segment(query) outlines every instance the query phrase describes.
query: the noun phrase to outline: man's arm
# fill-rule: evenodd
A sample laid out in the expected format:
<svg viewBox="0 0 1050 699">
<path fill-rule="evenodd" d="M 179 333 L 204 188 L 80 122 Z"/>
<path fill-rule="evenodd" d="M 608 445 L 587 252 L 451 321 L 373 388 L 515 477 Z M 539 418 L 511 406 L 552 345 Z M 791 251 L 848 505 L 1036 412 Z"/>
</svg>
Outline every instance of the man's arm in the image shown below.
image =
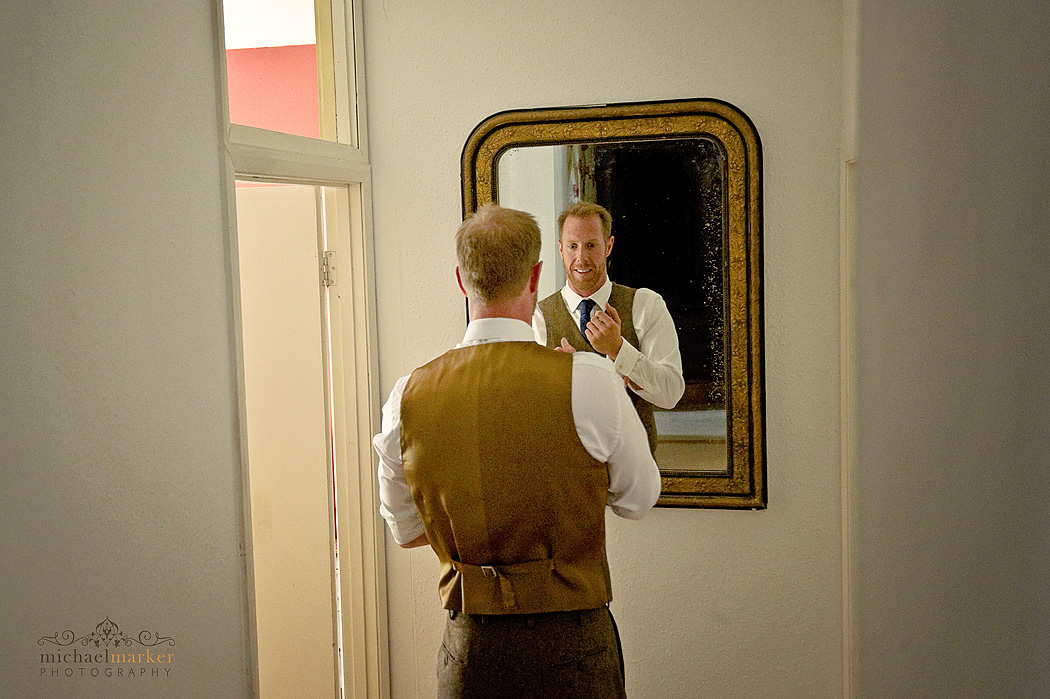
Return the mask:
<svg viewBox="0 0 1050 699">
<path fill-rule="evenodd" d="M 397 381 L 383 409 L 382 431 L 373 438 L 373 445 L 379 457 L 378 476 L 381 514 L 386 521 L 395 541 L 402 547 L 409 548 L 429 544 L 407 483 L 401 458 L 400 435 L 400 406 L 402 394 L 408 379 L 407 375 Z"/>
<path fill-rule="evenodd" d="M 654 506 L 661 492 L 661 480 L 659 470 L 650 450 L 646 433 L 635 409 L 625 391 L 618 389 L 617 394 L 623 398 L 621 402 L 621 441 L 607 459 L 610 481 L 608 503 L 616 515 L 629 519 L 640 519 Z"/>
<path fill-rule="evenodd" d="M 639 289 L 636 293 L 632 312 L 640 347 L 636 348 L 624 341 L 614 360 L 618 373 L 628 378 L 630 388 L 646 400 L 661 408 L 672 409 L 683 396 L 685 385 L 678 339 L 673 320 L 663 299 L 657 293 L 647 289 Z"/>
<path fill-rule="evenodd" d="M 413 548 L 426 545 L 430 543 L 426 534 L 424 533 L 417 537 L 411 541 L 406 543 L 399 543 L 399 546 L 403 548 Z"/>
<path fill-rule="evenodd" d="M 619 377 L 608 360 L 596 354 L 579 352 L 574 355 L 572 383 L 572 410 L 578 433 L 585 448 L 592 456 L 608 465 L 609 483 L 608 503 L 616 515 L 629 519 L 638 519 L 644 516 L 658 499 L 661 488 L 660 474 L 649 448 L 646 433 Z"/>
</svg>

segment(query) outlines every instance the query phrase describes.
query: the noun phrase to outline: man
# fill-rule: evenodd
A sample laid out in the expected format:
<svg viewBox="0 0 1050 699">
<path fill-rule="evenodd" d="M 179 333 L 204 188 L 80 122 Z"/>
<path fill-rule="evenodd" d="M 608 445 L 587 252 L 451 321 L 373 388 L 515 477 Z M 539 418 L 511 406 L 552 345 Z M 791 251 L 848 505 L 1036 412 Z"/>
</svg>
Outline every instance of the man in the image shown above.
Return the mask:
<svg viewBox="0 0 1050 699">
<path fill-rule="evenodd" d="M 618 516 L 640 519 L 659 497 L 660 479 L 642 427 L 610 362 L 593 354 L 556 352 L 535 343 L 529 322 L 535 307 L 540 270 L 540 232 L 532 215 L 487 204 L 464 222 L 456 234 L 458 286 L 468 298 L 470 320 L 463 340 L 457 347 L 398 381 L 384 407 L 382 432 L 373 440 L 378 456 L 381 509 L 396 542 L 403 547 L 431 545 L 441 562 L 440 597 L 449 614 L 438 665 L 440 697 L 623 697 L 622 655 L 608 606 L 612 590 L 605 550 L 604 510 L 607 503 Z"/>
<path fill-rule="evenodd" d="M 685 387 L 677 335 L 673 321 L 661 296 L 648 288 L 635 289 L 610 282 L 607 272 L 607 261 L 614 244 L 611 228 L 612 219 L 609 210 L 595 203 L 577 202 L 561 213 L 558 219 L 558 244 L 566 275 L 566 286 L 539 303 L 533 322 L 536 341 L 549 347 L 559 347 L 566 351 L 598 352 L 609 358 L 632 392 L 631 398 L 646 429 L 651 451 L 655 454 L 657 436 L 652 406 L 672 409 L 682 397 Z"/>
</svg>

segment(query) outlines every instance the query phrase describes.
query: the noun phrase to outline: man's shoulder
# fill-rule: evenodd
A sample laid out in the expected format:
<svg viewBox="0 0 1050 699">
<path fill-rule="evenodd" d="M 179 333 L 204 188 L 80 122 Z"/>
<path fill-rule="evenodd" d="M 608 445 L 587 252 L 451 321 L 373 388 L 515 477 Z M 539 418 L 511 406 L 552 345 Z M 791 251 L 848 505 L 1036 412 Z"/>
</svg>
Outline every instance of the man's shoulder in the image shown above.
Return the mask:
<svg viewBox="0 0 1050 699">
<path fill-rule="evenodd" d="M 539 316 L 545 319 L 562 308 L 565 308 L 564 297 L 559 289 L 542 300 L 537 303 L 536 312 Z"/>
<path fill-rule="evenodd" d="M 492 358 L 521 355 L 535 358 L 536 360 L 557 362 L 566 360 L 562 353 L 554 351 L 532 340 L 522 340 L 514 339 L 466 344 L 450 349 L 426 363 L 416 368 L 412 373 L 418 373 L 426 369 L 441 367 L 451 364 L 467 364 L 477 361 L 487 361 Z"/>
<path fill-rule="evenodd" d="M 640 287 L 634 288 L 614 283 L 614 291 L 618 286 L 620 289 L 620 293 L 624 295 L 630 295 L 633 300 L 634 308 L 666 307 L 666 303 L 660 294 L 654 290 L 646 287 Z"/>
<path fill-rule="evenodd" d="M 463 345 L 449 350 L 415 369 L 409 374 L 398 380 L 394 388 L 402 391 L 422 383 L 438 386 L 452 376 L 463 377 L 464 373 L 473 371 L 478 367 L 503 366 L 507 373 L 528 372 L 538 372 L 545 374 L 562 369 L 569 372 L 573 358 L 565 353 L 555 351 L 537 343 L 533 340 L 506 340 Z"/>
<path fill-rule="evenodd" d="M 446 361 L 459 350 L 464 349 L 464 347 L 454 347 L 447 350 L 441 354 L 434 357 L 428 361 L 416 367 L 409 375 L 428 368 Z"/>
<path fill-rule="evenodd" d="M 584 351 L 578 351 L 572 354 L 573 372 L 578 371 L 597 376 L 607 374 L 615 378 L 619 381 L 619 376 L 616 371 L 614 363 L 603 355 L 594 352 Z"/>
<path fill-rule="evenodd" d="M 441 373 L 447 365 L 457 363 L 457 360 L 462 361 L 461 357 L 475 345 L 465 345 L 448 349 L 443 353 L 418 366 L 403 378 L 405 384 L 418 381 L 423 377 L 437 373 Z"/>
<path fill-rule="evenodd" d="M 539 307 L 549 306 L 562 300 L 562 293 L 560 289 L 554 292 L 537 303 Z"/>
<path fill-rule="evenodd" d="M 623 292 L 632 292 L 637 295 L 659 298 L 662 298 L 658 292 L 646 287 L 632 287 L 614 282 L 613 283 L 614 290 L 618 286 Z"/>
</svg>

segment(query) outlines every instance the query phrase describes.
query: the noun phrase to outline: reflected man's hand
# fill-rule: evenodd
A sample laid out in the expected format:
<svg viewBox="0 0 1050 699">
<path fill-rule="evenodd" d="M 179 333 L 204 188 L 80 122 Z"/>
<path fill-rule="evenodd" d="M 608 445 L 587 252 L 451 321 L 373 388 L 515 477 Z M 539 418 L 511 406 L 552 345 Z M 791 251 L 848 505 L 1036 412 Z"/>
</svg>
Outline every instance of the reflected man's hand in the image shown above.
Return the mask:
<svg viewBox="0 0 1050 699">
<path fill-rule="evenodd" d="M 621 332 L 621 321 L 617 311 L 611 304 L 606 304 L 605 309 L 597 311 L 591 318 L 586 328 L 585 334 L 594 349 L 614 361 L 623 343 Z"/>
<path fill-rule="evenodd" d="M 553 349 L 556 351 L 566 352 L 571 354 L 576 352 L 575 348 L 574 348 L 568 343 L 567 339 L 563 337 L 561 340 L 560 346 Z"/>
</svg>

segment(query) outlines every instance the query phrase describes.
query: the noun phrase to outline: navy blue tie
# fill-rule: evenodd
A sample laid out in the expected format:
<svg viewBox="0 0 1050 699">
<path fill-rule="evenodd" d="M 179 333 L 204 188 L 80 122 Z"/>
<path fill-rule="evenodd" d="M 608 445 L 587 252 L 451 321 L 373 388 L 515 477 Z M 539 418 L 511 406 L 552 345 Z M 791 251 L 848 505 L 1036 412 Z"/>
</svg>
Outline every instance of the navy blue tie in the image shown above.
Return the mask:
<svg viewBox="0 0 1050 699">
<path fill-rule="evenodd" d="M 590 346 L 590 341 L 587 339 L 585 330 L 590 320 L 593 308 L 597 305 L 596 302 L 588 298 L 582 300 L 579 305 L 580 313 L 580 327 L 581 333 Z"/>
</svg>

